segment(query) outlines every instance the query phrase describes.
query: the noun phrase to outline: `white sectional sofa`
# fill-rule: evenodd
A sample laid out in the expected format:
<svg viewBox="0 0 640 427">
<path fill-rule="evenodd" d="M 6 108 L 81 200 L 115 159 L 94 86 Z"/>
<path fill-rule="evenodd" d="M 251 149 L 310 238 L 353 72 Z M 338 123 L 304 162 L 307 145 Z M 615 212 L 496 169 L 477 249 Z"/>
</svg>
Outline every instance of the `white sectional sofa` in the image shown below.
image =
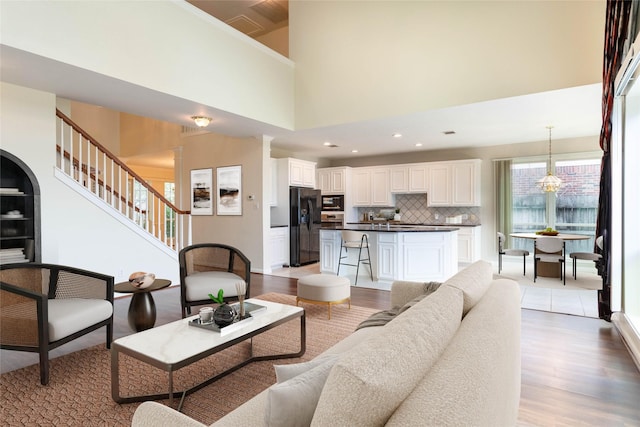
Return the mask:
<svg viewBox="0 0 640 427">
<path fill-rule="evenodd" d="M 516 424 L 520 395 L 520 292 L 516 281 L 493 278 L 491 263 L 479 261 L 466 268 L 432 291 L 433 285 L 414 282 L 395 282 L 392 287 L 392 306 L 401 307 L 400 313 L 383 326 L 361 328 L 308 363 L 276 366 L 277 383 L 214 423 L 214 427 L 261 426 L 434 426 L 507 426 Z M 145 402 L 138 407 L 133 418 L 133 426 L 203 426 L 198 422 L 157 402 Z"/>
</svg>

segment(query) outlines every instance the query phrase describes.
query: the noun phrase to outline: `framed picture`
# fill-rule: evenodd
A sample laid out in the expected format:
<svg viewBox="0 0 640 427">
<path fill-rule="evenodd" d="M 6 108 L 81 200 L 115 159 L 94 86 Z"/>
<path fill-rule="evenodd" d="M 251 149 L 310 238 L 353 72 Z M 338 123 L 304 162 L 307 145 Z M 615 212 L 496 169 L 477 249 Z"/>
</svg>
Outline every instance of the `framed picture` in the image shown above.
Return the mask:
<svg viewBox="0 0 640 427">
<path fill-rule="evenodd" d="M 207 169 L 196 169 L 191 171 L 191 215 L 213 215 L 213 197 L 212 168 Z"/>
<path fill-rule="evenodd" d="M 241 166 L 229 166 L 227 167 L 221 167 L 217 168 L 217 215 L 242 215 L 242 198 L 241 175 Z"/>
</svg>

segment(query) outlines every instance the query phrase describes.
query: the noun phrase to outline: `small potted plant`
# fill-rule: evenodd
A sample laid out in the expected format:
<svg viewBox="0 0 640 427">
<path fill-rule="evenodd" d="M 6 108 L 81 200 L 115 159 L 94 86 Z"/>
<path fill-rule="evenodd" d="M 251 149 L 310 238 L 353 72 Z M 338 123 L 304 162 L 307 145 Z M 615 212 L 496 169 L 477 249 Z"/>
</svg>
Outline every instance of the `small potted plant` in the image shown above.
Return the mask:
<svg viewBox="0 0 640 427">
<path fill-rule="evenodd" d="M 233 307 L 228 304 L 224 302 L 223 293 L 223 289 L 219 289 L 217 296 L 210 294 L 208 295 L 211 300 L 219 304 L 217 308 L 214 310 L 213 317 L 214 323 L 220 327 L 228 326 L 233 322 L 236 316 L 236 313 Z"/>
<path fill-rule="evenodd" d="M 396 221 L 400 221 L 401 220 L 400 209 L 401 208 L 396 208 L 395 210 L 395 214 L 393 219 Z"/>
</svg>

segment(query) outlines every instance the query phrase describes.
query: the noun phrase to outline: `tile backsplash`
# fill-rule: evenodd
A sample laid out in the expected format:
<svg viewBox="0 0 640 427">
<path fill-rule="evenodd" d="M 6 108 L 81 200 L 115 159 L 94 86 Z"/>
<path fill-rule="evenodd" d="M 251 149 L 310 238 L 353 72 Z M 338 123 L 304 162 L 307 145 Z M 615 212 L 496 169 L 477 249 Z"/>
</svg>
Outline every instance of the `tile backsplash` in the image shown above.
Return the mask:
<svg viewBox="0 0 640 427">
<path fill-rule="evenodd" d="M 446 223 L 446 218 L 461 216 L 463 217 L 461 224 L 476 225 L 480 224 L 480 207 L 429 207 L 427 204 L 427 194 L 396 194 L 396 208 L 400 208 L 401 221 L 408 223 L 431 224 L 442 224 Z M 377 215 L 381 210 L 385 211 L 388 209 L 372 208 L 364 208 L 362 207 L 358 209 L 358 218 L 362 218 L 365 213 L 372 211 Z"/>
</svg>

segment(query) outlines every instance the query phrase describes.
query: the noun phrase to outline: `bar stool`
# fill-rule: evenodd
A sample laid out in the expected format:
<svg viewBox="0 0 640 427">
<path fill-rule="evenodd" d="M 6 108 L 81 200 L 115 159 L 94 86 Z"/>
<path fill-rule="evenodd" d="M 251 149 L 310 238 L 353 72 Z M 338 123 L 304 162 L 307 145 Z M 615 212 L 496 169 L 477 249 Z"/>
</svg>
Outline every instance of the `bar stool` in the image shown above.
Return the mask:
<svg viewBox="0 0 640 427">
<path fill-rule="evenodd" d="M 357 283 L 360 263 L 367 264 L 369 267 L 371 280 L 373 281 L 373 278 L 370 260 L 368 237 L 365 233 L 349 230 L 342 230 L 341 235 L 342 241 L 338 266 L 337 275 L 339 275 L 341 265 L 356 266 L 356 277 L 354 283 L 357 287 Z M 348 258 L 348 248 L 358 249 L 358 259 L 355 265 L 342 262 L 343 259 Z M 366 249 L 367 254 L 367 258 L 362 258 L 363 249 Z M 345 255 L 343 257 L 343 247 L 345 251 Z"/>
</svg>

